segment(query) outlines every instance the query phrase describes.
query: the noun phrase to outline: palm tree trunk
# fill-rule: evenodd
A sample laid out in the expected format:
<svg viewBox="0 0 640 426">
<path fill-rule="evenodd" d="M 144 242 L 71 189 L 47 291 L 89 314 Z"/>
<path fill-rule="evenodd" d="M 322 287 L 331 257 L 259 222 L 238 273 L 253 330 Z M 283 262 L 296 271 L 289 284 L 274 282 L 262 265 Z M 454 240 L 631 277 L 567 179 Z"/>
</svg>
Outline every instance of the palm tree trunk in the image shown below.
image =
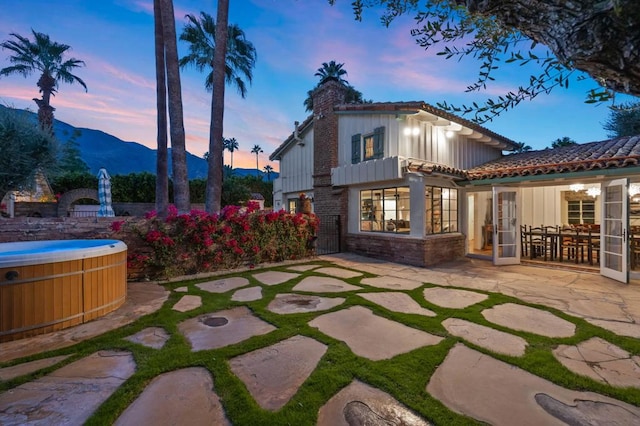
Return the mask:
<svg viewBox="0 0 640 426">
<path fill-rule="evenodd" d="M 38 80 L 37 85 L 39 87 L 42 94 L 42 99 L 33 98 L 38 106 L 38 120 L 40 125 L 43 130 L 53 135 L 54 108 L 50 106 L 50 98 L 55 86 L 55 79 L 48 72 L 44 72 Z"/>
<path fill-rule="evenodd" d="M 169 107 L 169 115 L 172 157 L 174 196 L 175 205 L 179 213 L 187 213 L 190 209 L 190 200 L 186 158 L 186 147 L 181 90 L 174 11 L 172 0 L 160 0 L 165 51 L 165 57 Z"/>
<path fill-rule="evenodd" d="M 225 71 L 228 31 L 228 20 L 229 0 L 219 0 L 218 4 L 215 34 L 215 45 L 213 63 L 213 82 L 209 150 L 210 154 L 208 165 L 208 174 L 205 204 L 206 212 L 213 213 L 219 211 L 221 207 L 222 184 L 223 174 L 223 152 L 224 148 L 223 141 L 223 128 L 225 81 Z"/>
<path fill-rule="evenodd" d="M 231 152 L 230 162 L 230 166 L 232 170 L 233 168 L 233 149 Z"/>
<path fill-rule="evenodd" d="M 157 213 L 159 217 L 163 218 L 167 217 L 169 200 L 168 189 L 168 161 L 167 138 L 167 95 L 165 65 L 164 42 L 160 0 L 154 0 L 154 22 L 156 73 L 157 115 L 157 158 L 156 181 L 156 197 L 155 204 Z"/>
</svg>

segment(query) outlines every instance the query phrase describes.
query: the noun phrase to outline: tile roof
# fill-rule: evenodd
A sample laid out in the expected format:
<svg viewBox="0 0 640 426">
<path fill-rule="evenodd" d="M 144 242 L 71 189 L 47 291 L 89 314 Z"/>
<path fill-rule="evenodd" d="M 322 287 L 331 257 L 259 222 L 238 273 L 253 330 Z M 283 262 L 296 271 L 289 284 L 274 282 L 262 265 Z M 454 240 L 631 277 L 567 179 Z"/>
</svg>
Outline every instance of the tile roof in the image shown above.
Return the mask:
<svg viewBox="0 0 640 426">
<path fill-rule="evenodd" d="M 432 174 L 436 174 L 447 175 L 453 178 L 463 179 L 466 178 L 466 173 L 464 170 L 436 163 L 428 162 L 420 160 L 409 159 L 407 163 L 407 170 L 413 172 L 419 172 L 431 175 Z"/>
<path fill-rule="evenodd" d="M 607 140 L 552 149 L 512 154 L 467 170 L 467 179 L 472 180 L 513 177 L 562 173 L 624 167 L 640 166 L 640 135 L 636 135 Z"/>
</svg>

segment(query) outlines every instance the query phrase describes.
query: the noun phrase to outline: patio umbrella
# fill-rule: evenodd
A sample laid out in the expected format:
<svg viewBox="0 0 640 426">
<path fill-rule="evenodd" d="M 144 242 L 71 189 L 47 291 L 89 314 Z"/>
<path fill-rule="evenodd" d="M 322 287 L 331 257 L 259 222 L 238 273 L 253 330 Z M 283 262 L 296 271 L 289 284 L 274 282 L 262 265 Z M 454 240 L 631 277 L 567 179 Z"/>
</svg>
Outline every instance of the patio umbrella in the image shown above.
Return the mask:
<svg viewBox="0 0 640 426">
<path fill-rule="evenodd" d="M 100 204 L 100 208 L 97 214 L 98 217 L 114 217 L 115 215 L 111 205 L 111 190 L 110 177 L 105 168 L 100 168 L 98 175 L 98 196 Z"/>
</svg>

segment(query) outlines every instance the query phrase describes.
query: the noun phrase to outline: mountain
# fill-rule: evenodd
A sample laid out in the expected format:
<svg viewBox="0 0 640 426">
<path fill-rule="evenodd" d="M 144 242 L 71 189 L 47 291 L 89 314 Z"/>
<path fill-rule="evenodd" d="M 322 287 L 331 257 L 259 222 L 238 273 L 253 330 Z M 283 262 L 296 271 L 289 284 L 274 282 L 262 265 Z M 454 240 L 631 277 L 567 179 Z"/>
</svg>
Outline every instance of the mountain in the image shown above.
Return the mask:
<svg viewBox="0 0 640 426">
<path fill-rule="evenodd" d="M 98 130 L 83 128 L 78 128 L 56 119 L 54 123 L 54 132 L 58 140 L 63 143 L 69 140 L 76 131 L 81 133 L 75 138 L 82 160 L 89 166 L 91 174 L 96 174 L 101 167 L 105 167 L 110 175 L 125 175 L 131 173 L 147 172 L 156 174 L 156 150 L 147 147 L 137 142 L 124 141 L 114 136 Z M 202 158 L 187 152 L 187 167 L 189 179 L 207 178 L 207 162 Z M 243 169 L 235 168 L 234 173 L 239 176 L 254 175 L 258 172 L 254 169 Z M 34 121 L 37 121 L 37 114 L 29 111 L 19 110 L 32 116 Z M 271 179 L 277 178 L 279 174 L 272 171 Z M 171 173 L 171 158 L 169 154 L 169 173 Z M 265 175 L 264 171 L 260 173 L 261 177 Z M 5 108 L 1 103 L 0 108 Z"/>
</svg>

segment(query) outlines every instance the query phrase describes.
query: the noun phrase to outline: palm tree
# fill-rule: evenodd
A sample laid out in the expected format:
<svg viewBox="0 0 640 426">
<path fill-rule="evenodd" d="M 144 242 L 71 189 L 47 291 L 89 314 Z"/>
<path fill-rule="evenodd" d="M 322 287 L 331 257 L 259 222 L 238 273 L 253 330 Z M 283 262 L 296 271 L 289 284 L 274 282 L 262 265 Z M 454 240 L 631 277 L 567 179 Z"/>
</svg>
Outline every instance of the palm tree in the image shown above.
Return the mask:
<svg viewBox="0 0 640 426">
<path fill-rule="evenodd" d="M 514 153 L 514 154 L 517 153 L 527 152 L 532 150 L 532 147 L 524 142 L 516 142 L 516 148 L 511 152 Z"/>
<path fill-rule="evenodd" d="M 233 169 L 233 152 L 239 148 L 239 144 L 235 138 L 231 138 L 227 139 L 224 139 L 224 149 L 228 150 L 231 154 L 230 163 L 231 168 Z"/>
<path fill-rule="evenodd" d="M 557 139 L 552 142 L 551 148 L 557 148 L 575 145 L 578 143 L 569 137 L 565 136 Z"/>
<path fill-rule="evenodd" d="M 72 84 L 79 83 L 87 92 L 87 86 L 81 78 L 71 73 L 74 69 L 85 65 L 84 61 L 74 58 L 65 59 L 64 55 L 70 49 L 69 45 L 53 42 L 48 35 L 32 30 L 34 41 L 15 33 L 9 34 L 17 40 L 6 40 L 0 44 L 2 48 L 13 52 L 8 61 L 14 65 L 0 69 L 0 76 L 8 76 L 14 74 L 21 74 L 26 78 L 34 72 L 39 72 L 40 76 L 37 84 L 42 94 L 42 99 L 33 98 L 38 106 L 38 117 L 41 128 L 53 134 L 53 108 L 50 104 L 50 97 L 54 95 L 60 82 Z"/>
<path fill-rule="evenodd" d="M 213 57 L 216 45 L 215 40 L 216 23 L 209 14 L 201 11 L 199 19 L 190 13 L 185 16 L 189 21 L 185 26 L 180 36 L 180 40 L 185 41 L 189 44 L 189 53 L 180 59 L 180 66 L 185 67 L 192 64 L 200 72 L 210 70 L 205 80 L 205 86 L 208 91 L 213 90 Z M 242 98 L 246 97 L 247 87 L 245 80 L 250 83 L 252 82 L 252 71 L 255 65 L 257 55 L 256 50 L 252 43 L 246 39 L 244 31 L 234 24 L 228 26 L 227 49 L 225 60 L 225 80 L 227 84 L 234 84 Z"/>
<path fill-rule="evenodd" d="M 271 174 L 273 171 L 273 167 L 271 165 L 267 165 L 262 169 L 264 169 L 267 175 L 268 181 L 272 180 L 271 179 Z"/>
<path fill-rule="evenodd" d="M 168 146 L 167 123 L 167 110 L 166 95 L 167 91 L 165 65 L 164 43 L 160 4 L 160 0 L 154 0 L 154 26 L 156 73 L 157 115 L 157 153 L 156 176 L 156 197 L 155 201 L 156 211 L 160 218 L 165 218 L 168 214 L 169 195 L 168 190 Z"/>
<path fill-rule="evenodd" d="M 343 69 L 344 63 L 338 63 L 333 60 L 328 63 L 324 62 L 314 75 L 320 77 L 320 84 L 322 84 L 329 80 L 334 80 L 346 85 L 348 85 L 348 81 L 344 80 L 342 77 L 343 75 L 347 75 L 347 71 Z"/>
<path fill-rule="evenodd" d="M 256 154 L 256 166 L 257 174 L 255 175 L 259 176 L 259 166 L 258 162 L 259 154 L 260 153 L 264 152 L 260 146 L 256 144 L 252 149 L 251 152 Z"/>
<path fill-rule="evenodd" d="M 189 22 L 181 35 L 181 39 L 190 43 L 188 55 L 181 59 L 181 67 L 192 63 L 199 71 L 210 67 L 212 70 L 205 80 L 205 87 L 212 91 L 209 151 L 211 155 L 208 164 L 208 173 L 205 208 L 210 213 L 220 210 L 221 204 L 223 169 L 223 127 L 225 82 L 235 84 L 242 98 L 246 95 L 246 85 L 242 76 L 252 83 L 252 70 L 255 65 L 256 51 L 252 44 L 246 40 L 244 33 L 237 25 L 228 26 L 228 19 L 229 0 L 219 0 L 217 14 L 217 25 L 208 14 L 201 12 L 201 20 L 196 19 L 193 15 L 186 15 Z M 227 40 L 227 43 L 216 43 L 215 40 Z"/>
<path fill-rule="evenodd" d="M 175 206 L 181 214 L 190 211 L 190 201 L 186 157 L 186 147 L 180 79 L 174 11 L 172 0 L 160 0 L 160 12 L 162 23 L 165 54 L 165 62 L 167 81 L 168 108 L 170 128 L 173 177 L 174 198 Z"/>
</svg>

